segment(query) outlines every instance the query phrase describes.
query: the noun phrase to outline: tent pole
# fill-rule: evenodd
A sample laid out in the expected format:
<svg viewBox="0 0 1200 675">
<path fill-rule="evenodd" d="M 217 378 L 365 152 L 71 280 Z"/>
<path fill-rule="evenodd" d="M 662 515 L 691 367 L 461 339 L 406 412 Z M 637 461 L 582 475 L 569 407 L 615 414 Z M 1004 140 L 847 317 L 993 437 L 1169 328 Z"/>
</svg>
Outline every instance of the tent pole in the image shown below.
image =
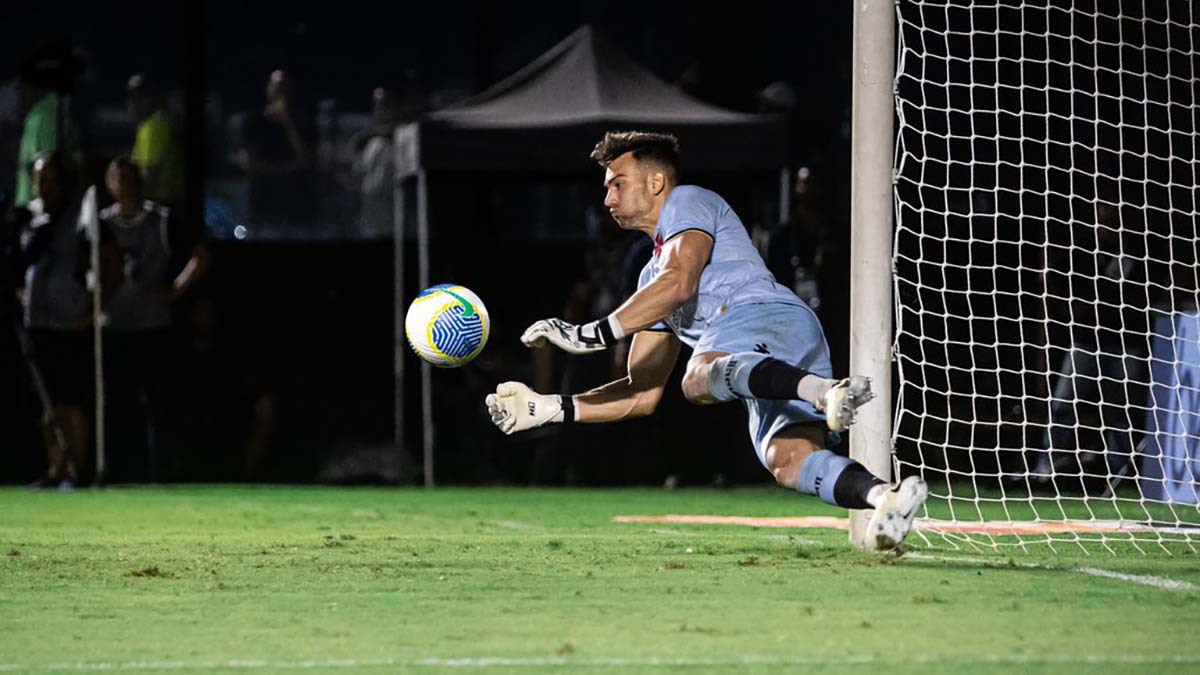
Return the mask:
<svg viewBox="0 0 1200 675">
<path fill-rule="evenodd" d="M 404 419 L 405 397 L 405 380 L 404 363 L 406 356 L 406 343 L 405 320 L 406 314 L 404 282 L 404 259 L 406 220 L 405 192 L 407 177 L 397 175 L 393 188 L 393 232 L 394 336 L 393 363 L 394 371 L 394 443 L 400 465 L 404 466 L 408 461 L 405 439 L 405 423 Z"/>
<path fill-rule="evenodd" d="M 779 195 L 779 222 L 789 222 L 791 209 L 791 187 L 790 183 L 791 169 L 788 165 L 780 168 Z"/>
<path fill-rule="evenodd" d="M 421 371 L 422 394 L 423 450 L 424 480 L 426 487 L 432 487 L 434 483 L 434 446 L 435 436 L 433 419 L 431 366 L 422 360 Z M 423 169 L 417 172 L 417 217 L 419 248 L 418 257 L 420 284 L 422 290 L 430 286 L 430 264 L 429 253 L 430 245 L 427 174 Z"/>
</svg>

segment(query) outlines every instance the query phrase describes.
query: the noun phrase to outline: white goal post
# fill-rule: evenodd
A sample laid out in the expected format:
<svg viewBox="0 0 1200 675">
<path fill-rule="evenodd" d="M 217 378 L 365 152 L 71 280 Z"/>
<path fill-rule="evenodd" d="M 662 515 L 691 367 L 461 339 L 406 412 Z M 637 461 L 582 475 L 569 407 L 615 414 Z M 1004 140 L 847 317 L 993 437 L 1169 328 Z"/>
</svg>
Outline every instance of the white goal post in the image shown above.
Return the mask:
<svg viewBox="0 0 1200 675">
<path fill-rule="evenodd" d="M 850 372 L 871 378 L 876 399 L 860 410 L 850 433 L 851 456 L 884 480 L 892 478 L 891 442 L 892 328 L 891 290 L 892 202 L 894 3 L 886 0 L 863 0 L 854 2 L 851 218 L 851 321 Z M 851 511 L 849 537 L 856 546 L 867 547 L 866 527 L 869 511 Z"/>
<path fill-rule="evenodd" d="M 880 397 L 850 437 L 855 458 L 893 478 L 922 474 L 931 486 L 931 501 L 918 521 L 914 545 L 992 549 L 1041 545 L 1121 552 L 1153 548 L 1196 552 L 1200 539 L 1200 159 L 1200 21 L 1192 1 L 861 0 L 855 3 L 852 219 L 852 371 L 872 377 Z M 861 542 L 861 518 L 852 518 L 851 539 Z M 897 385 L 894 411 L 890 399 L 893 376 Z"/>
</svg>

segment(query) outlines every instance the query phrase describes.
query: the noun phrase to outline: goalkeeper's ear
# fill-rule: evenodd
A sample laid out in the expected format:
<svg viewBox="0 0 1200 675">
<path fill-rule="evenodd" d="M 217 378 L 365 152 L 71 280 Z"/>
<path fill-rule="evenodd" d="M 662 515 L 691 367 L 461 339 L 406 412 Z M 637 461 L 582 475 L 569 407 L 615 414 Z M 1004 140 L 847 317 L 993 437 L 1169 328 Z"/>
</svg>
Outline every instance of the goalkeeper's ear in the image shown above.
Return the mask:
<svg viewBox="0 0 1200 675">
<path fill-rule="evenodd" d="M 650 193 L 655 196 L 660 195 L 667 185 L 667 180 L 665 174 L 661 171 L 653 171 L 647 174 L 647 186 Z"/>
</svg>

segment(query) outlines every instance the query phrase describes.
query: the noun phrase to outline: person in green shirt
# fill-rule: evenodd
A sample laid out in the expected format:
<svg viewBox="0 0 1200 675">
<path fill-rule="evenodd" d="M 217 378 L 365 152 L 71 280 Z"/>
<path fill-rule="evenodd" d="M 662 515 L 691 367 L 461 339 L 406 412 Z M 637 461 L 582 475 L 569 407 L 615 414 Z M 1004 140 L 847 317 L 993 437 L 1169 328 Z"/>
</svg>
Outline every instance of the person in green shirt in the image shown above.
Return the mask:
<svg viewBox="0 0 1200 675">
<path fill-rule="evenodd" d="M 22 102 L 29 106 L 25 117 L 19 147 L 14 206 L 25 207 L 35 198 L 32 176 L 34 160 L 38 157 L 59 150 L 69 162 L 75 159 L 76 135 L 68 117 L 63 108 L 63 100 L 52 87 L 36 78 L 23 78 L 21 84 Z"/>
<path fill-rule="evenodd" d="M 130 77 L 127 88 L 129 112 L 138 125 L 131 158 L 141 171 L 146 197 L 159 204 L 169 206 L 178 205 L 183 189 L 183 167 L 172 124 L 164 109 L 162 96 L 151 81 L 141 74 Z"/>
</svg>

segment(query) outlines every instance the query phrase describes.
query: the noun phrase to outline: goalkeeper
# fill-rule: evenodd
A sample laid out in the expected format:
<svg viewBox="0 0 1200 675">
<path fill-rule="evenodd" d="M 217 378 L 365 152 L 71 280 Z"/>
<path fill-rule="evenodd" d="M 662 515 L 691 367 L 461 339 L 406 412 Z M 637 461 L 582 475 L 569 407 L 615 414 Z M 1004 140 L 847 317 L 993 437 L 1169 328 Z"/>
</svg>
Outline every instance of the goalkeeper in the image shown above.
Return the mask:
<svg viewBox="0 0 1200 675">
<path fill-rule="evenodd" d="M 571 353 L 584 354 L 606 349 L 625 336 L 631 336 L 626 377 L 575 396 L 538 394 L 519 382 L 504 382 L 485 399 L 493 421 L 506 435 L 552 423 L 610 422 L 649 415 L 656 409 L 683 342 L 694 350 L 681 385 L 689 402 L 704 405 L 740 399 L 748 410 L 750 433 L 758 458 L 780 485 L 820 497 L 824 502 L 854 509 L 875 508 L 867 532 L 878 549 L 894 548 L 903 539 L 928 492 L 923 480 L 910 476 L 894 491 L 860 464 L 827 449 L 838 442 L 838 434 L 853 423 L 857 408 L 872 398 L 869 380 L 859 376 L 833 381 L 827 343 L 817 317 L 796 295 L 773 279 L 736 214 L 719 195 L 699 187 L 678 184 L 678 142 L 673 135 L 638 132 L 609 132 L 590 155 L 605 169 L 606 207 L 621 229 L 643 231 L 654 243 L 653 255 L 641 272 L 637 291 L 611 315 L 581 326 L 555 318 L 535 322 L 520 338 L 528 348 L 549 343 Z"/>
</svg>

